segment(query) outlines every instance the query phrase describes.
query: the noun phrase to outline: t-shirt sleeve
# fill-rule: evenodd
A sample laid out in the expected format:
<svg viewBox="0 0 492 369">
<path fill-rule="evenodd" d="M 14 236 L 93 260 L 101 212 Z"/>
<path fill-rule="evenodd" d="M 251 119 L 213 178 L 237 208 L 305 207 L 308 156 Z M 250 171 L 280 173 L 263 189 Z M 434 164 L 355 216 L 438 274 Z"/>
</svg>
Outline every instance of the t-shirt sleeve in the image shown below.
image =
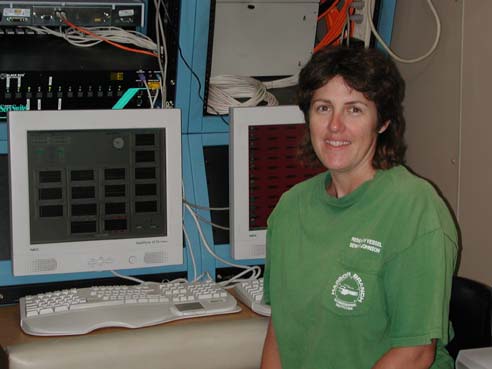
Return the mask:
<svg viewBox="0 0 492 369">
<path fill-rule="evenodd" d="M 389 261 L 384 275 L 384 279 L 390 326 L 390 336 L 393 347 L 410 346 L 429 344 L 432 339 L 439 339 L 445 345 L 449 340 L 449 305 L 452 280 L 457 254 L 457 246 L 455 241 L 439 229 L 420 236 L 412 245 Z"/>
<path fill-rule="evenodd" d="M 264 280 L 263 295 L 262 302 L 267 305 L 271 305 L 271 295 L 270 291 L 271 277 L 272 262 L 273 254 L 273 237 L 275 226 L 275 221 L 277 212 L 278 214 L 278 209 L 282 200 L 282 197 L 277 206 L 273 210 L 269 216 L 267 220 L 266 248 L 265 267 L 263 276 Z"/>
<path fill-rule="evenodd" d="M 263 276 L 264 280 L 263 295 L 262 302 L 267 305 L 271 305 L 270 294 L 270 278 L 271 264 L 270 266 L 271 260 L 271 244 L 270 240 L 271 240 L 271 229 L 270 225 L 267 231 L 266 242 L 266 254 L 264 274 Z"/>
</svg>

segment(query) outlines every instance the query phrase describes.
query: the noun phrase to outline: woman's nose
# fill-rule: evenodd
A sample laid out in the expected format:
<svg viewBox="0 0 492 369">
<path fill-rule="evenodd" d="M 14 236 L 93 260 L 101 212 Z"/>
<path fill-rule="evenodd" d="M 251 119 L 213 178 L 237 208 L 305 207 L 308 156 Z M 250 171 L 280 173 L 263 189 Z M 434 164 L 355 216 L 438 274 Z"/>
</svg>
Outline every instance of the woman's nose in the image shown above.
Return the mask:
<svg viewBox="0 0 492 369">
<path fill-rule="evenodd" d="M 329 122 L 328 123 L 328 129 L 332 132 L 339 132 L 343 130 L 344 128 L 343 117 L 341 112 L 335 112 L 330 118 Z"/>
</svg>

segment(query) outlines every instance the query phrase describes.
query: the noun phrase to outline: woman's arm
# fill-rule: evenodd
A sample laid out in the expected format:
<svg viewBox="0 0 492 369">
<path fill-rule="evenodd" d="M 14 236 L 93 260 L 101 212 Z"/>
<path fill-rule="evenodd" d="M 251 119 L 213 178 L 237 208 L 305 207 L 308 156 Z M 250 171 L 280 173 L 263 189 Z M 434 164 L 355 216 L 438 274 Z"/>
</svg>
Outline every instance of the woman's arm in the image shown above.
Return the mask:
<svg viewBox="0 0 492 369">
<path fill-rule="evenodd" d="M 373 367 L 372 369 L 429 369 L 435 359 L 436 343 L 434 339 L 431 344 L 418 346 L 404 347 L 400 347 L 391 349 L 383 355 Z"/>
<path fill-rule="evenodd" d="M 271 319 L 270 318 L 269 322 L 266 336 L 262 354 L 261 367 L 260 369 L 281 369 L 281 365 L 277 342 L 273 326 Z"/>
</svg>

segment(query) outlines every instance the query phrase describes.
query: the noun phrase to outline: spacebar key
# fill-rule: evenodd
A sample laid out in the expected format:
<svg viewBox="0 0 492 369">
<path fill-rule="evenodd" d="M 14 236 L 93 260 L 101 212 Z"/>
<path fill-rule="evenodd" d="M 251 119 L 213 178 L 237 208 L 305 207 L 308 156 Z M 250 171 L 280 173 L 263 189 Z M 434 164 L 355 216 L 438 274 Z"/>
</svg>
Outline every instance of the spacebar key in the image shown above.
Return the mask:
<svg viewBox="0 0 492 369">
<path fill-rule="evenodd" d="M 93 308 L 109 306 L 116 305 L 123 305 L 124 303 L 123 301 L 119 300 L 108 300 L 106 301 L 82 302 L 84 303 L 70 305 L 70 310 L 89 309 Z"/>
</svg>

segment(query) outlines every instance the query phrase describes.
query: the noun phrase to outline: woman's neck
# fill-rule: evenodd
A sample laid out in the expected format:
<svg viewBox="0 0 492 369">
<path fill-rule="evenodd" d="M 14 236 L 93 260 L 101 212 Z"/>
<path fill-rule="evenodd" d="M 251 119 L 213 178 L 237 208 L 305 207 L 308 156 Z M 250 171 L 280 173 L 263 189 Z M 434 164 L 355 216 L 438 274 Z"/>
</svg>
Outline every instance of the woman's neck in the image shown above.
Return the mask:
<svg viewBox="0 0 492 369">
<path fill-rule="evenodd" d="M 358 176 L 351 173 L 350 175 L 343 173 L 331 173 L 331 180 L 328 184 L 326 188 L 327 193 L 331 196 L 338 198 L 344 197 L 349 194 L 355 190 L 364 183 L 374 178 L 376 171 L 375 169 L 370 170 L 372 171 L 366 172 L 362 175 Z"/>
</svg>

